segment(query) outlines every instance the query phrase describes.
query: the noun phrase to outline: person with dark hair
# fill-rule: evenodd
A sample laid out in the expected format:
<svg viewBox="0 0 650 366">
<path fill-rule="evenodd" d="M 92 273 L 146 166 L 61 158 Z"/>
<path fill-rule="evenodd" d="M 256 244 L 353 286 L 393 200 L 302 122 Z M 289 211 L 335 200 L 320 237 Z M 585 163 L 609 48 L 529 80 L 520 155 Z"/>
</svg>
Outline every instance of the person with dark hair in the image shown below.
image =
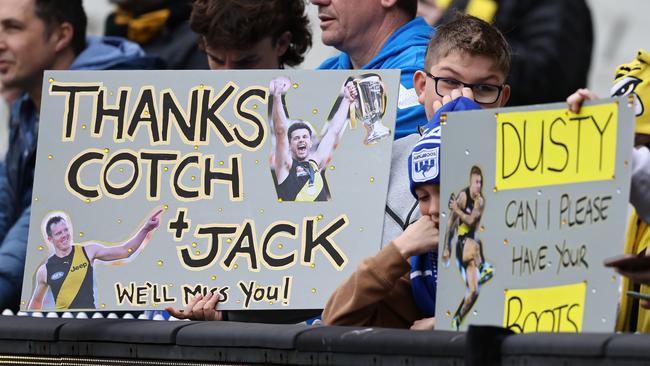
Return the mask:
<svg viewBox="0 0 650 366">
<path fill-rule="evenodd" d="M 205 56 L 198 45 L 198 35 L 191 30 L 188 22 L 192 8 L 192 0 L 110 0 L 117 8 L 107 16 L 105 23 L 105 35 L 123 37 L 140 45 L 147 54 L 157 56 L 164 60 L 168 69 L 208 69 L 208 64 Z"/>
<path fill-rule="evenodd" d="M 205 52 L 211 69 L 275 69 L 299 65 L 304 59 L 304 54 L 311 46 L 312 41 L 308 18 L 305 12 L 305 0 L 195 0 L 190 20 L 190 27 L 200 36 L 199 44 Z"/>
<path fill-rule="evenodd" d="M 17 309 L 19 293 L 22 281 L 32 196 L 39 116 L 44 70 L 67 70 L 133 69 L 154 68 L 160 65 L 156 59 L 145 57 L 140 47 L 135 44 L 116 38 L 106 38 L 86 37 L 86 17 L 81 0 L 0 0 L 0 84 L 10 88 L 19 88 L 24 94 L 13 103 L 11 111 L 9 146 L 4 166 L 0 171 L 0 309 L 10 308 Z"/>
<path fill-rule="evenodd" d="M 149 241 L 152 231 L 158 227 L 163 209 L 161 208 L 147 218 L 143 225 L 132 238 L 120 244 L 109 246 L 97 243 L 73 244 L 73 231 L 68 219 L 61 214 L 50 215 L 45 222 L 44 229 L 46 239 L 54 253 L 39 267 L 36 273 L 36 282 L 32 297 L 28 305 L 28 309 L 42 309 L 46 294 L 49 288 L 53 296 L 55 308 L 59 310 L 70 309 L 96 309 L 94 265 L 95 260 L 111 262 L 135 257 L 139 251 Z"/>
<path fill-rule="evenodd" d="M 311 127 L 302 121 L 291 121 L 286 114 L 282 96 L 289 90 L 291 83 L 287 77 L 279 77 L 271 80 L 270 92 L 273 97 L 271 114 L 275 139 L 275 145 L 271 160 L 274 165 L 274 169 L 278 198 L 284 201 L 327 201 L 330 197 L 329 189 L 325 177 L 327 163 L 330 159 L 342 129 L 345 123 L 350 105 L 356 97 L 357 93 L 353 85 L 349 82 L 343 89 L 344 96 L 325 133 L 321 138 L 317 148 L 313 151 L 313 132 Z"/>
<path fill-rule="evenodd" d="M 418 103 L 413 84 L 414 73 L 424 65 L 426 46 L 434 31 L 421 17 L 415 17 L 417 9 L 417 0 L 399 0 L 387 2 L 381 2 L 374 0 L 310 0 L 312 4 L 317 5 L 322 33 L 322 40 L 325 45 L 334 47 L 343 53 L 326 60 L 320 65 L 319 69 L 400 69 L 401 73 L 399 99 L 395 132 L 395 139 L 417 132 L 417 126 L 424 126 L 427 122 L 423 107 Z"/>
</svg>

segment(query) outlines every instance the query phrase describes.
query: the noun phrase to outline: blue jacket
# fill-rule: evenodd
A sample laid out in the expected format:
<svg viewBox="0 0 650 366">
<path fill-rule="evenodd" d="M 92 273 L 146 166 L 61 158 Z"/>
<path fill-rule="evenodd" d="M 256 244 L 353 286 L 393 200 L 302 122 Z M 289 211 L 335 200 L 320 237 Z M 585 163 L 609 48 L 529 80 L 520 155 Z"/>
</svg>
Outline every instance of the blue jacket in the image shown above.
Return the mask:
<svg viewBox="0 0 650 366">
<path fill-rule="evenodd" d="M 11 107 L 9 145 L 4 164 L 0 168 L 0 311 L 6 308 L 17 309 L 22 283 L 29 224 L 38 130 L 39 112 L 27 94 L 23 94 Z M 118 38 L 110 37 L 101 38 L 89 37 L 84 51 L 77 56 L 70 68 L 72 70 L 153 69 L 164 65 L 158 59 L 147 57 L 138 45 Z"/>
<path fill-rule="evenodd" d="M 421 18 L 417 17 L 394 32 L 381 49 L 377 56 L 361 68 L 365 70 L 372 69 L 401 69 L 401 82 L 396 125 L 395 138 L 397 139 L 418 131 L 417 127 L 427 123 L 424 107 L 418 103 L 417 96 L 413 87 L 413 76 L 415 71 L 424 69 L 425 55 L 428 43 L 435 30 Z M 342 53 L 337 56 L 327 59 L 320 65 L 319 69 L 353 69 L 349 56 Z"/>
</svg>

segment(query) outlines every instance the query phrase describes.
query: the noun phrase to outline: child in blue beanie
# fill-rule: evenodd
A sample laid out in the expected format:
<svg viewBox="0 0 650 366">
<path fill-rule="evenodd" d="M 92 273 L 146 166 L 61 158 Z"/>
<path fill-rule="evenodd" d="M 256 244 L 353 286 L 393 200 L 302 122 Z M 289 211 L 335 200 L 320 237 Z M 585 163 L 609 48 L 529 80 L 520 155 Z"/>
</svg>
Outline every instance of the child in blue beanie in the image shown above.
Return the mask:
<svg viewBox="0 0 650 366">
<path fill-rule="evenodd" d="M 374 256 L 364 260 L 353 274 L 332 294 L 323 312 L 323 323 L 330 325 L 376 326 L 418 329 L 432 329 L 435 324 L 435 309 L 438 247 L 439 235 L 438 229 L 440 205 L 440 158 L 441 154 L 440 115 L 454 111 L 505 106 L 510 94 L 510 87 L 505 83 L 510 64 L 510 48 L 500 32 L 484 21 L 470 16 L 458 15 L 455 20 L 440 27 L 429 44 L 424 70 L 414 73 L 414 84 L 420 103 L 424 105 L 429 122 L 408 157 L 408 175 L 411 192 L 418 201 L 421 218 L 413 222 L 399 235 Z"/>
</svg>

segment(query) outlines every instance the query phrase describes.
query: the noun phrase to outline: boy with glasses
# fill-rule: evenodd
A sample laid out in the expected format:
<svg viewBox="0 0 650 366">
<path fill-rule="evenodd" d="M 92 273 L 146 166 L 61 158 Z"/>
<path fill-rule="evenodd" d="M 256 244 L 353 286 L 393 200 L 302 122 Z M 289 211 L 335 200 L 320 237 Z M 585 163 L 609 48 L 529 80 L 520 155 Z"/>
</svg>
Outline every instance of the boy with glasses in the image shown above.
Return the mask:
<svg viewBox="0 0 650 366">
<path fill-rule="evenodd" d="M 438 28 L 428 46 L 424 71 L 417 71 L 414 76 L 414 85 L 420 103 L 424 105 L 427 117 L 430 121 L 417 144 L 405 147 L 397 141 L 394 145 L 394 150 L 404 148 L 409 150 L 408 168 L 411 192 L 418 201 L 422 218 L 409 225 L 403 233 L 387 245 L 376 255 L 365 260 L 359 267 L 335 292 L 330 298 L 323 313 L 323 322 L 329 325 L 380 326 L 417 329 L 432 329 L 434 325 L 437 253 L 438 249 L 439 191 L 439 113 L 470 109 L 503 107 L 510 97 L 510 88 L 505 82 L 510 66 L 511 51 L 504 37 L 496 28 L 477 18 L 459 14 L 455 20 Z M 437 143 L 438 153 L 434 154 L 436 163 L 425 162 L 429 168 L 422 181 L 415 179 L 412 169 L 423 147 L 434 151 Z M 406 169 L 406 167 L 393 165 L 392 169 Z M 469 263 L 461 262 L 464 269 Z"/>
</svg>

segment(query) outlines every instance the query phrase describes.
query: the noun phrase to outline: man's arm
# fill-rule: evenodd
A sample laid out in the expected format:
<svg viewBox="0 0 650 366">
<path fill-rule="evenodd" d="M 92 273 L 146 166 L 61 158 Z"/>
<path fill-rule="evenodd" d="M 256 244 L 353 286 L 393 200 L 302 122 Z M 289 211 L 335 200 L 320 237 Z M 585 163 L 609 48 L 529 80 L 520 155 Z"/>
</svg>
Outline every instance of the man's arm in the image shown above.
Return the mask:
<svg viewBox="0 0 650 366">
<path fill-rule="evenodd" d="M 352 82 L 348 82 L 343 89 L 344 98 L 342 100 L 336 113 L 335 113 L 325 134 L 322 138 L 317 149 L 313 157 L 321 169 L 324 163 L 331 155 L 340 133 L 344 126 L 348 116 L 350 104 L 352 103 L 357 96 L 357 92 Z"/>
<path fill-rule="evenodd" d="M 39 267 L 37 272 L 36 279 L 36 286 L 33 294 L 28 306 L 28 309 L 33 309 L 33 310 L 42 308 L 44 298 L 47 291 L 48 286 L 46 280 L 47 275 L 46 270 L 46 265 L 44 264 Z"/>
<path fill-rule="evenodd" d="M 288 176 L 292 161 L 289 146 L 287 134 L 289 123 L 282 101 L 282 96 L 288 91 L 290 84 L 290 80 L 285 77 L 279 77 L 272 80 L 270 84 L 270 92 L 273 97 L 272 110 L 271 114 L 275 139 L 275 148 L 273 161 L 276 177 L 279 184 L 283 182 Z"/>
<path fill-rule="evenodd" d="M 108 247 L 100 244 L 90 244 L 85 247 L 87 253 L 90 258 L 91 262 L 95 259 L 105 261 L 111 261 L 128 258 L 139 249 L 142 244 L 149 239 L 151 232 L 159 226 L 160 220 L 160 215 L 163 211 L 163 209 L 158 209 L 154 214 L 150 216 L 140 230 L 136 234 L 136 235 L 124 243 L 120 245 Z"/>
</svg>

